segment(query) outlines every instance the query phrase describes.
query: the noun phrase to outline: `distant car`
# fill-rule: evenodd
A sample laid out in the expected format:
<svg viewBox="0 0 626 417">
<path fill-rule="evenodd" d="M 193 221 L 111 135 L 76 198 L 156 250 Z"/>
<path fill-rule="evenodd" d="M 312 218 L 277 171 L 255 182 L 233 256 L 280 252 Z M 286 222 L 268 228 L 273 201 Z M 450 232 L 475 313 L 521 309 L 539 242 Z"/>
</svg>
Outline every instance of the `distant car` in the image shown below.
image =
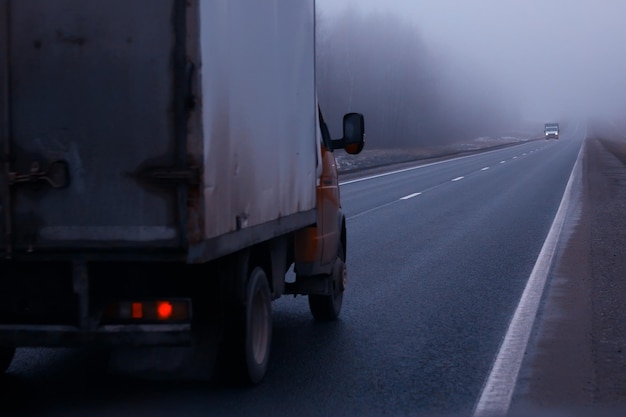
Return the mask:
<svg viewBox="0 0 626 417">
<path fill-rule="evenodd" d="M 545 139 L 549 139 L 551 138 L 558 139 L 559 137 L 559 125 L 556 123 L 548 123 L 550 124 L 545 124 L 544 133 L 545 131 Z"/>
</svg>

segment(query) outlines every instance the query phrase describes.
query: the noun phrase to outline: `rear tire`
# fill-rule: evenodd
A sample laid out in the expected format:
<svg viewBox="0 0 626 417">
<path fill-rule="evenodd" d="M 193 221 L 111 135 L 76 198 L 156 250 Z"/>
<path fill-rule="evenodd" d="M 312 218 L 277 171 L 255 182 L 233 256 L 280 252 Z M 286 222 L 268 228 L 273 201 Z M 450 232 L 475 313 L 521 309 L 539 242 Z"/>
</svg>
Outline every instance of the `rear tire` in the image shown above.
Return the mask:
<svg viewBox="0 0 626 417">
<path fill-rule="evenodd" d="M 260 383 L 266 374 L 269 358 L 272 334 L 271 301 L 271 296 L 268 281 L 265 273 L 262 268 L 256 267 L 251 273 L 247 283 L 246 296 L 244 349 L 245 363 L 245 376 L 248 383 L 255 384 Z"/>
<path fill-rule="evenodd" d="M 224 327 L 213 375 L 214 382 L 238 385 L 256 385 L 262 381 L 266 373 L 269 360 L 272 331 L 271 304 L 271 295 L 268 280 L 264 269 L 258 266 L 250 268 L 249 254 L 245 253 L 231 259 L 222 269 L 221 286 L 222 305 L 220 319 Z"/>
<path fill-rule="evenodd" d="M 309 295 L 308 298 L 310 311 L 315 319 L 321 321 L 333 321 L 338 319 L 342 307 L 343 295 L 347 278 L 347 271 L 345 261 L 345 257 L 342 244 L 340 242 L 338 250 L 338 254 L 331 277 L 331 294 L 327 295 Z"/>
<path fill-rule="evenodd" d="M 16 350 L 15 347 L 0 346 L 0 373 L 4 373 L 9 367 L 11 363 L 14 356 Z"/>
</svg>

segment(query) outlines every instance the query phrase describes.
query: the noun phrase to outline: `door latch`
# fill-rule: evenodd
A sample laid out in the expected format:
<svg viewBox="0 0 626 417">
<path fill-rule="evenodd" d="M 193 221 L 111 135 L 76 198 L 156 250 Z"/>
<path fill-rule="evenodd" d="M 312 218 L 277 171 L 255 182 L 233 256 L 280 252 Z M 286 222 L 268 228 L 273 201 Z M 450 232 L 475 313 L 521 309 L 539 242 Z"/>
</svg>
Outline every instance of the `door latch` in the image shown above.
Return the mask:
<svg viewBox="0 0 626 417">
<path fill-rule="evenodd" d="M 8 172 L 8 184 L 11 186 L 21 183 L 44 182 L 48 183 L 52 188 L 64 188 L 68 186 L 70 181 L 69 166 L 66 161 L 59 160 L 51 162 L 45 170 L 42 170 L 39 163 L 35 161 L 31 163 L 30 172 L 21 174 L 17 172 Z"/>
</svg>

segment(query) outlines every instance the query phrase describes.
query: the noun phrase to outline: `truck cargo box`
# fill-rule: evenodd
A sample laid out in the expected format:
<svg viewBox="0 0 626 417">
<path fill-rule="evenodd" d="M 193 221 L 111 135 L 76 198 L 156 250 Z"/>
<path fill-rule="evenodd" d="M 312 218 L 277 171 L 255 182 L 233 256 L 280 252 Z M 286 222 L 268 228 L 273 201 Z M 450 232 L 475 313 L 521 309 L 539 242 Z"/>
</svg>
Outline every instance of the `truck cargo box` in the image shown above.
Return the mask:
<svg viewBox="0 0 626 417">
<path fill-rule="evenodd" d="M 314 2 L 286 1 L 277 9 L 274 2 L 242 1 L 120 0 L 95 1 L 75 0 L 0 0 L 0 145 L 2 165 L 0 172 L 0 244 L 5 257 L 46 256 L 78 250 L 92 254 L 104 250 L 113 258 L 130 250 L 166 252 L 189 262 L 203 262 L 284 231 L 293 230 L 315 221 L 315 198 L 319 156 L 314 63 Z"/>
</svg>

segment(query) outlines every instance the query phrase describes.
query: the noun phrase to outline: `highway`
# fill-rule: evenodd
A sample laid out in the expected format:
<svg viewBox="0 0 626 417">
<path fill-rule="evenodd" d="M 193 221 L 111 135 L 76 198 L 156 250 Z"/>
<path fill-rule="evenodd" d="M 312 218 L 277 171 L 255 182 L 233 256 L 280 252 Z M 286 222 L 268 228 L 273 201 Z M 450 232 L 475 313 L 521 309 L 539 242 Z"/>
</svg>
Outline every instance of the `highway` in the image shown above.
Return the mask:
<svg viewBox="0 0 626 417">
<path fill-rule="evenodd" d="M 117 416 L 127 414 L 151 416 L 256 416 L 279 415 L 318 416 L 416 415 L 441 416 L 471 415 L 475 407 L 514 312 L 554 220 L 586 132 L 582 125 L 563 130 L 561 140 L 531 141 L 516 146 L 365 177 L 345 179 L 340 187 L 349 236 L 347 259 L 349 279 L 340 320 L 334 323 L 315 323 L 311 317 L 305 297 L 284 297 L 273 303 L 274 331 L 271 363 L 264 383 L 254 388 L 214 385 L 179 378 L 173 373 L 157 380 L 143 378 L 141 372 L 129 375 L 107 367 L 102 352 L 67 349 L 58 350 L 20 349 L 8 373 L 0 382 L 9 407 L 19 415 L 64 415 Z M 160 365 L 167 368 L 167 354 L 163 354 Z"/>
</svg>

